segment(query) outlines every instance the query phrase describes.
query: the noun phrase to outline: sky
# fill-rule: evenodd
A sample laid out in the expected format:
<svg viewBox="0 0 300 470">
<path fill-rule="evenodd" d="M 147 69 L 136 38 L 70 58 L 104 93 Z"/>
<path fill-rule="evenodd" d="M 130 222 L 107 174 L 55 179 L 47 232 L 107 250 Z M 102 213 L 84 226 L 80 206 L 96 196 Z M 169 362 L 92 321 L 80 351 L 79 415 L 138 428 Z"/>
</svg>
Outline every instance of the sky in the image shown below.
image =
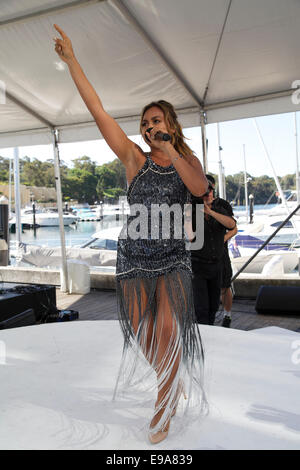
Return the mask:
<svg viewBox="0 0 300 470">
<path fill-rule="evenodd" d="M 219 123 L 220 135 L 221 157 L 225 176 L 237 173 L 245 170 L 243 146 L 245 146 L 246 171 L 252 176 L 268 175 L 273 176 L 272 168 L 267 158 L 262 144 L 259 138 L 252 119 L 244 119 Z M 294 113 L 286 113 L 284 114 L 267 116 L 255 118 L 264 140 L 266 148 L 277 176 L 296 173 L 296 147 Z M 99 165 L 111 161 L 116 157 L 104 140 L 66 144 L 60 144 L 60 158 L 71 168 L 73 159 L 86 155 Z M 217 173 L 219 156 L 217 134 L 217 124 L 208 124 L 207 128 L 208 150 L 208 172 Z M 53 150 L 51 145 L 42 145 L 44 146 L 19 147 L 19 157 L 26 156 L 44 161 L 53 158 Z M 184 134 L 188 143 L 201 162 L 202 159 L 201 128 L 184 128 Z M 0 149 L 0 156 L 13 159 L 13 148 Z M 130 138 L 140 145 L 145 150 L 149 149 L 147 145 L 143 142 L 141 136 L 130 136 Z M 297 132 L 300 140 L 300 113 L 297 113 Z"/>
</svg>

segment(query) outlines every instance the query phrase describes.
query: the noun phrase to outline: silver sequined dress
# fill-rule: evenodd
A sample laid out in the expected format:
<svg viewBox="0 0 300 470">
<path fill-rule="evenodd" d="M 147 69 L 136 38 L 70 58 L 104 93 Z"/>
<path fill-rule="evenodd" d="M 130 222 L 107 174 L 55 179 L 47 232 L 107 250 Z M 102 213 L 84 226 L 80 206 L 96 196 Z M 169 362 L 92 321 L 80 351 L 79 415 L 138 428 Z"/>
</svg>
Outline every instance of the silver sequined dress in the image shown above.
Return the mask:
<svg viewBox="0 0 300 470">
<path fill-rule="evenodd" d="M 190 252 L 186 250 L 182 230 L 180 239 L 174 239 L 174 223 L 170 217 L 170 238 L 162 238 L 162 215 L 159 219 L 160 225 L 159 238 L 151 238 L 151 211 L 155 206 L 166 204 L 168 208 L 177 205 L 176 209 L 180 209 L 183 215 L 184 205 L 190 201 L 190 194 L 173 165 L 163 167 L 153 162 L 147 153 L 144 165 L 133 179 L 128 189 L 127 198 L 130 206 L 137 204 L 145 207 L 145 215 L 141 214 L 142 226 L 148 223 L 148 239 L 143 238 L 135 240 L 126 235 L 126 229 L 135 218 L 135 215 L 130 216 L 119 237 L 116 272 L 117 279 L 131 278 L 140 276 L 150 278 L 156 277 L 178 269 L 192 273 Z"/>
<path fill-rule="evenodd" d="M 155 397 L 157 391 L 164 395 L 164 400 L 160 402 L 161 418 L 153 432 L 159 430 L 170 417 L 174 410 L 174 405 L 181 405 L 181 410 L 186 417 L 188 409 L 202 410 L 207 407 L 203 387 L 203 369 L 204 353 L 199 329 L 195 319 L 191 278 L 192 274 L 190 253 L 185 246 L 183 223 L 184 205 L 190 202 L 190 194 L 173 165 L 166 167 L 156 164 L 147 153 L 145 163 L 129 185 L 127 196 L 131 208 L 142 204 L 144 209 L 143 219 L 140 212 L 129 216 L 119 235 L 116 271 L 118 311 L 121 326 L 124 336 L 124 351 L 114 396 L 121 388 L 123 392 L 138 391 L 146 399 L 149 392 Z M 160 235 L 155 237 L 151 231 L 153 216 L 152 208 L 165 204 L 169 207 L 176 205 L 182 209 L 181 237 L 175 236 L 175 217 L 170 217 L 170 236 L 166 238 L 162 229 L 162 215 L 159 219 L 159 229 L 154 225 L 154 232 Z M 133 239 L 129 234 L 130 224 L 136 217 L 140 217 L 137 231 L 143 229 L 143 238 Z M 180 388 L 183 384 L 189 399 L 180 402 Z"/>
</svg>

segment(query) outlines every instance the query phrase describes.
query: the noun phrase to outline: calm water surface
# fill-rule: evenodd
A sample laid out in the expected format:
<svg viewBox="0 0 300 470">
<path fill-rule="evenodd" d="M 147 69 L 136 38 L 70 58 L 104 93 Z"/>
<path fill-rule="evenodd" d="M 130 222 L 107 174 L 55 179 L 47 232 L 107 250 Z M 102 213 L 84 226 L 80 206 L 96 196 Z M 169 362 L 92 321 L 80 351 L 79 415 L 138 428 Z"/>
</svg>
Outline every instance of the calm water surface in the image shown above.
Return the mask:
<svg viewBox="0 0 300 470">
<path fill-rule="evenodd" d="M 66 246 L 82 245 L 92 237 L 95 232 L 98 232 L 104 229 L 123 225 L 121 221 L 116 221 L 114 217 L 108 217 L 104 220 L 99 222 L 79 222 L 70 226 L 65 226 L 65 234 Z M 60 246 L 60 242 L 59 227 L 40 227 L 35 230 L 29 229 L 24 230 L 21 236 L 21 241 L 28 244 L 33 244 L 52 247 L 56 246 Z M 266 205 L 254 205 L 254 212 L 266 208 Z M 240 211 L 245 211 L 245 206 L 236 206 L 233 210 L 237 213 Z M 16 234 L 10 234 L 10 240 L 13 242 L 16 238 Z M 275 206 L 275 204 L 269 204 L 269 208 Z"/>
<path fill-rule="evenodd" d="M 111 228 L 122 225 L 123 224 L 113 219 L 99 222 L 79 222 L 70 226 L 65 226 L 65 236 L 66 246 L 82 245 L 91 238 L 95 232 L 98 232 L 104 229 Z M 22 230 L 21 241 L 24 243 L 51 247 L 60 246 L 60 238 L 59 227 L 40 227 L 35 230 L 31 229 Z M 13 242 L 16 238 L 16 234 L 10 234 L 10 240 Z"/>
</svg>

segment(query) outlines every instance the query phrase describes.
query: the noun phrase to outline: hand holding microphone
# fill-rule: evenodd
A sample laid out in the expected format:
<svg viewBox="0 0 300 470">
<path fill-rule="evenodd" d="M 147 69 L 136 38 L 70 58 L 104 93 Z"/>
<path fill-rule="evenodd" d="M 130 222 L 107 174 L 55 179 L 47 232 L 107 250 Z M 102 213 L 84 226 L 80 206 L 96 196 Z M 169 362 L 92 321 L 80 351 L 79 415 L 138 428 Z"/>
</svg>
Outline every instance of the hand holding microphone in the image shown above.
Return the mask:
<svg viewBox="0 0 300 470">
<path fill-rule="evenodd" d="M 158 131 L 155 135 L 154 139 L 156 140 L 165 141 L 169 141 L 171 140 L 171 136 L 167 133 L 163 133 L 162 131 Z"/>
<path fill-rule="evenodd" d="M 161 132 L 163 131 L 158 131 L 154 136 L 154 140 L 163 141 L 169 141 L 171 140 L 171 136 L 167 133 Z M 148 132 L 150 133 L 152 131 L 153 127 L 151 127 L 146 130 L 146 133 Z M 145 134 L 146 139 L 150 142 L 150 140 L 147 135 L 148 134 Z"/>
</svg>

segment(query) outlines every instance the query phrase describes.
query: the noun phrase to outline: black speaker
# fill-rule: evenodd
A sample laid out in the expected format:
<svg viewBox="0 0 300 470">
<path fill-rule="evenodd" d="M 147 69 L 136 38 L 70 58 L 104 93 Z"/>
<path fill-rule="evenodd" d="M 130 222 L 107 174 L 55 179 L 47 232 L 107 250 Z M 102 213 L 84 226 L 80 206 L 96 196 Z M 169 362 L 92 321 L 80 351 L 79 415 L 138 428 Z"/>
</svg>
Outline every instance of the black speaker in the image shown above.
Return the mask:
<svg viewBox="0 0 300 470">
<path fill-rule="evenodd" d="M 19 327 L 27 326 L 36 324 L 36 318 L 33 309 L 28 309 L 28 310 L 13 316 L 1 322 L 0 323 L 0 330 Z"/>
<path fill-rule="evenodd" d="M 35 315 L 36 321 L 40 321 L 50 311 L 56 308 L 56 290 L 55 286 L 43 285 L 32 285 L 8 283 L 0 284 L 0 322 L 7 320 L 16 315 L 24 312 L 25 310 L 32 309 Z"/>
<path fill-rule="evenodd" d="M 287 314 L 300 315 L 300 287 L 294 286 L 261 286 L 259 290 L 257 295 L 255 308 L 258 313 L 265 314 Z"/>
</svg>

